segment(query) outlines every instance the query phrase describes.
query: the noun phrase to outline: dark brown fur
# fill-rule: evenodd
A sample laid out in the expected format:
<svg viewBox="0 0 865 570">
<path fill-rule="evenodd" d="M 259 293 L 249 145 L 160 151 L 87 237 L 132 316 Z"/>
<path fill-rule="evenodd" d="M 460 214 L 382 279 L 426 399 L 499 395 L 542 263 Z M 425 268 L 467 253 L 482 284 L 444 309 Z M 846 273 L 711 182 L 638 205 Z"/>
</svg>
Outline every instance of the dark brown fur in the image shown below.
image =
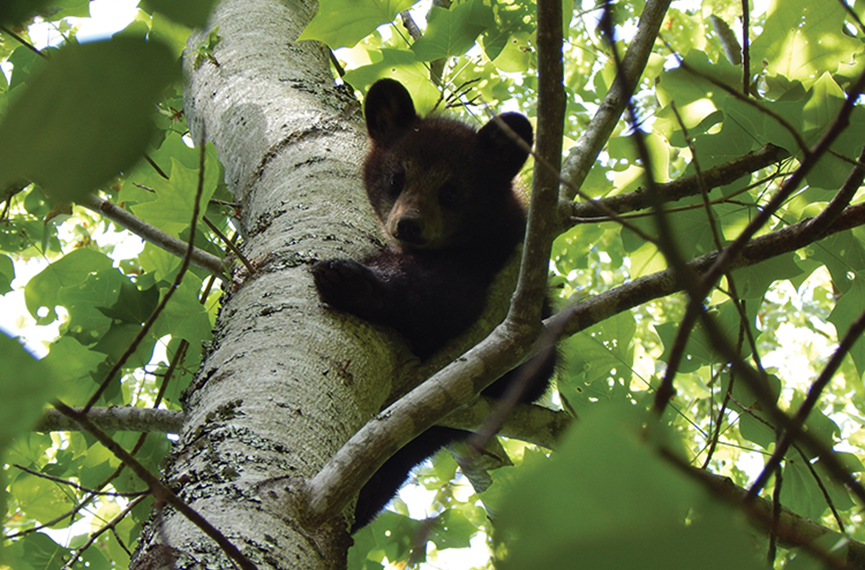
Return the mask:
<svg viewBox="0 0 865 570">
<path fill-rule="evenodd" d="M 346 259 L 333 259 L 317 263 L 312 270 L 321 299 L 335 308 L 390 327 L 403 334 L 415 355 L 425 360 L 478 319 L 490 283 L 523 238 L 526 216 L 512 182 L 528 156 L 493 120 L 477 131 L 461 122 L 445 118 L 419 118 L 407 90 L 396 81 L 384 79 L 371 86 L 364 105 L 371 144 L 364 165 L 364 181 L 368 197 L 391 243 L 388 249 L 359 262 Z M 464 437 L 468 433 L 435 426 L 414 440 L 389 460 L 360 491 L 353 531 L 370 522 L 402 485 L 411 469 L 446 444 Z M 552 350 L 535 358 L 544 358 L 544 370 L 533 382 L 522 401 L 533 401 L 544 392 L 556 358 Z M 498 115 L 520 137 L 531 145 L 532 127 L 525 117 L 516 113 Z M 484 394 L 500 398 L 512 374 L 507 375 L 488 388 Z"/>
</svg>

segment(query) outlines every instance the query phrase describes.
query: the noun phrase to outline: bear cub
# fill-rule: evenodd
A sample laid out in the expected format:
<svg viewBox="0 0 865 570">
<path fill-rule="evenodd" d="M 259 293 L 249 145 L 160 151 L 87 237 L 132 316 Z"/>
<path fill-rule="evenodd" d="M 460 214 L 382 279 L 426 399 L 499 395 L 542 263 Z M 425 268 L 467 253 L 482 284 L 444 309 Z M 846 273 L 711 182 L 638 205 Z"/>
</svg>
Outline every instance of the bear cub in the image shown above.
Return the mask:
<svg viewBox="0 0 865 570">
<path fill-rule="evenodd" d="M 526 223 L 524 208 L 512 183 L 529 155 L 493 119 L 478 130 L 456 120 L 440 117 L 422 118 L 417 115 L 410 94 L 398 81 L 383 78 L 369 89 L 364 106 L 370 146 L 362 170 L 367 195 L 390 243 L 388 248 L 361 261 L 333 259 L 316 263 L 312 271 L 320 299 L 334 308 L 395 329 L 406 339 L 412 352 L 424 360 L 468 328 L 481 314 L 489 285 L 522 240 Z M 359 492 L 352 532 L 372 521 L 398 491 L 412 468 L 447 444 L 468 436 L 470 432 L 433 426 L 389 459 Z M 535 401 L 546 389 L 555 364 L 555 350 L 551 347 L 533 357 L 542 361 L 539 372 L 530 382 L 520 401 Z M 519 113 L 504 113 L 497 117 L 530 146 L 534 137 L 530 122 Z M 517 371 L 511 372 L 483 391 L 486 396 L 501 397 Z"/>
</svg>

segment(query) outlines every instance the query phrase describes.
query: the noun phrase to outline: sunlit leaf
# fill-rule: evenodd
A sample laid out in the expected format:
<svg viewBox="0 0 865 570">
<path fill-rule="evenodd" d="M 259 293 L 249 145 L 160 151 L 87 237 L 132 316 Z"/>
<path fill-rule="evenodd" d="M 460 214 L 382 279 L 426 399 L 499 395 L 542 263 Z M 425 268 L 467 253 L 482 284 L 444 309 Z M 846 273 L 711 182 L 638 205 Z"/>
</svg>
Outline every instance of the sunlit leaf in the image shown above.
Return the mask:
<svg viewBox="0 0 865 570">
<path fill-rule="evenodd" d="M 319 11 L 297 40 L 320 40 L 333 49 L 340 47 L 351 47 L 382 24 L 393 21 L 397 13 L 410 7 L 415 0 L 322 0 L 319 4 Z"/>
<path fill-rule="evenodd" d="M 429 24 L 425 34 L 413 44 L 412 48 L 420 61 L 429 61 L 440 58 L 464 53 L 473 45 L 476 37 L 494 24 L 492 9 L 480 0 L 473 0 L 460 4 L 456 4 L 450 9 L 432 7 L 429 19 Z"/>
</svg>

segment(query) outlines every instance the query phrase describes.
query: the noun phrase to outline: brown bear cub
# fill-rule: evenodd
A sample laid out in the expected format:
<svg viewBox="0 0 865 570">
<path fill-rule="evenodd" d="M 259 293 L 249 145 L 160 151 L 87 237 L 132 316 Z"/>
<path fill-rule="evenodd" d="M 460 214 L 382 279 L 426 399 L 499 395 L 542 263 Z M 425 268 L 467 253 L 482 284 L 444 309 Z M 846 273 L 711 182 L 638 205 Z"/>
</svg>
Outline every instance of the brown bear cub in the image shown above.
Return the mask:
<svg viewBox="0 0 865 570">
<path fill-rule="evenodd" d="M 366 95 L 365 110 L 370 146 L 362 169 L 368 197 L 391 243 L 388 249 L 359 262 L 342 258 L 323 261 L 313 267 L 314 279 L 321 299 L 332 307 L 395 329 L 405 337 L 413 353 L 425 360 L 466 329 L 479 317 L 490 283 L 523 238 L 526 223 L 525 212 L 512 183 L 529 155 L 492 120 L 478 130 L 451 118 L 419 118 L 408 91 L 397 81 L 386 79 L 376 82 Z M 402 486 L 412 468 L 447 444 L 466 437 L 469 432 L 433 426 L 388 460 L 360 491 L 352 532 L 372 521 Z M 530 383 L 521 401 L 532 402 L 545 391 L 555 363 L 555 350 L 549 349 L 535 357 L 543 360 L 540 373 Z M 504 113 L 497 117 L 530 146 L 534 135 L 529 121 L 519 113 Z M 486 396 L 501 397 L 515 373 L 511 372 L 483 391 Z"/>
</svg>

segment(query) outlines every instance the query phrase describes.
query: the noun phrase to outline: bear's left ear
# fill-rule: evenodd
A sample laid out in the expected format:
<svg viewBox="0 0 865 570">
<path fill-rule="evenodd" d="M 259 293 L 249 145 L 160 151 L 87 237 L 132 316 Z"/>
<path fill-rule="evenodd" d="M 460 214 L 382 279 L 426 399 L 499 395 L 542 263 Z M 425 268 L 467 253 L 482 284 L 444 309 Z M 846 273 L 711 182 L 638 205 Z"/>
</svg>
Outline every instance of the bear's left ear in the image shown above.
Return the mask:
<svg viewBox="0 0 865 570">
<path fill-rule="evenodd" d="M 520 113 L 509 112 L 498 115 L 482 127 L 477 133 L 479 146 L 483 155 L 500 169 L 499 172 L 506 174 L 508 178 L 513 178 L 521 169 L 527 158 L 529 153 L 514 140 L 512 134 L 506 132 L 499 124 L 499 120 L 506 124 L 514 134 L 522 139 L 530 149 L 533 141 L 533 129 L 527 118 Z"/>
<path fill-rule="evenodd" d="M 382 142 L 401 131 L 410 127 L 418 118 L 410 95 L 403 85 L 394 79 L 381 79 L 372 85 L 367 94 L 364 105 L 368 134 L 373 141 Z"/>
</svg>

